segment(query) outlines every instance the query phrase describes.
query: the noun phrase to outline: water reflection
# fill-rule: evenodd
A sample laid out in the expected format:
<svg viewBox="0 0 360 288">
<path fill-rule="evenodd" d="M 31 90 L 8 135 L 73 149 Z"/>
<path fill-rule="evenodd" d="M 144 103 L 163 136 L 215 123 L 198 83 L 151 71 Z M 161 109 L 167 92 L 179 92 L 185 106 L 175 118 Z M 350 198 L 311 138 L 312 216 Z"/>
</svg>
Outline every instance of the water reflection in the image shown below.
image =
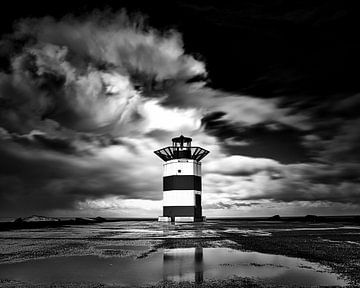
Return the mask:
<svg viewBox="0 0 360 288">
<path fill-rule="evenodd" d="M 195 252 L 195 283 L 197 283 L 198 284 L 203 282 L 203 248 L 201 247 L 196 247 Z"/>
<path fill-rule="evenodd" d="M 203 247 L 197 247 L 195 248 L 173 249 L 165 249 L 163 253 L 163 280 L 182 281 L 189 281 L 194 282 L 198 284 L 202 283 L 204 278 L 203 273 L 204 269 L 203 256 Z"/>
<path fill-rule="evenodd" d="M 338 277 L 323 266 L 300 259 L 277 255 L 241 251 L 225 248 L 207 248 L 197 247 L 195 248 L 188 248 L 166 249 L 163 252 L 163 280 L 168 280 L 177 282 L 190 281 L 199 284 L 211 279 L 216 280 L 223 280 L 228 279 L 234 276 L 243 277 L 258 278 L 266 280 L 270 283 L 284 285 L 293 285 L 293 284 L 306 286 L 319 285 L 334 285 L 343 286 L 347 283 Z"/>
</svg>

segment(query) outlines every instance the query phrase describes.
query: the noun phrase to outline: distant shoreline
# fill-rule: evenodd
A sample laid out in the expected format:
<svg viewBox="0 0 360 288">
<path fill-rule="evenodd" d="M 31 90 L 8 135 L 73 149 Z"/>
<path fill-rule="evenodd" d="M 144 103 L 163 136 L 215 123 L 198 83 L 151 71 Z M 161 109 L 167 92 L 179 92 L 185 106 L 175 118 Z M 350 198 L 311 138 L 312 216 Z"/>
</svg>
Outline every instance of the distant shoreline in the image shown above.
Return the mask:
<svg viewBox="0 0 360 288">
<path fill-rule="evenodd" d="M 296 219 L 303 218 L 307 216 L 316 216 L 316 217 L 329 219 L 336 218 L 343 219 L 360 217 L 360 213 L 359 215 L 353 214 L 355 215 L 304 215 L 284 216 L 278 215 L 283 219 Z M 273 216 L 242 216 L 238 217 L 228 216 L 224 216 L 220 217 L 206 217 L 206 219 L 211 220 L 229 220 L 233 219 L 240 220 L 267 220 Z M 116 221 L 138 220 L 145 220 L 143 221 L 157 220 L 157 217 L 105 217 L 99 216 L 107 221 L 111 221 L 118 220 Z M 68 216 L 64 217 L 60 216 L 50 216 L 51 218 L 55 218 L 59 219 L 63 221 L 77 219 L 75 218 L 89 219 L 93 219 L 97 217 L 91 216 Z M 20 217 L 0 217 L 0 222 L 12 222 Z M 9 221 L 3 221 L 3 219 L 7 219 Z M 48 217 L 47 215 L 42 217 Z"/>
<path fill-rule="evenodd" d="M 51 218 L 43 216 L 29 216 L 31 217 L 17 218 L 16 220 L 4 222 L 0 222 L 0 231 L 24 229 L 54 228 L 63 226 L 82 225 L 88 225 L 107 222 L 136 221 L 157 221 L 157 218 L 105 218 L 101 217 L 89 218 L 68 218 L 64 220 L 60 218 Z M 262 221 L 283 222 L 296 222 L 319 223 L 329 223 L 342 222 L 347 223 L 360 224 L 360 215 L 342 216 L 322 216 L 310 215 L 302 216 L 282 217 L 278 215 L 270 217 L 221 217 L 208 218 L 207 221 Z M 35 217 L 42 218 L 46 220 L 37 221 L 33 219 Z M 26 220 L 32 218 L 30 222 Z"/>
</svg>

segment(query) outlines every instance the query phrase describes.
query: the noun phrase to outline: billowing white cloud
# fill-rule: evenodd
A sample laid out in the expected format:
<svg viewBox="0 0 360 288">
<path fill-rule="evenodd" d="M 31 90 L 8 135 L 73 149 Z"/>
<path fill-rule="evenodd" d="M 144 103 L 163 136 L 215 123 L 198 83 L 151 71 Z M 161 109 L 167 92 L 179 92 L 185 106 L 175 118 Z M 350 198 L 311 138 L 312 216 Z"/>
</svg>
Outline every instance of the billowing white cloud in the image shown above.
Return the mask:
<svg viewBox="0 0 360 288">
<path fill-rule="evenodd" d="M 255 158 L 237 155 L 232 155 L 234 156 L 223 157 L 206 163 L 204 169 L 205 172 L 212 173 L 216 173 L 226 175 L 252 175 L 263 171 L 267 171 L 276 173 L 280 173 L 281 164 L 274 160 L 266 158 Z"/>
<path fill-rule="evenodd" d="M 165 33 L 143 26 L 141 16 L 137 19 L 128 17 L 125 11 L 113 14 L 94 13 L 86 17 L 78 19 L 69 16 L 60 21 L 49 17 L 41 19 L 30 19 L 21 21 L 17 26 L 17 33 L 18 37 L 32 35 L 41 43 L 51 43 L 55 45 L 68 47 L 74 54 L 74 61 L 89 57 L 101 63 L 114 65 L 122 73 L 127 74 L 133 71 L 147 74 L 158 80 L 177 78 L 187 79 L 197 75 L 206 73 L 204 63 L 195 60 L 192 56 L 184 54 L 183 44 L 180 33 L 171 30 Z"/>
<path fill-rule="evenodd" d="M 198 109 L 167 108 L 160 105 L 159 100 L 146 100 L 139 110 L 143 118 L 144 126 L 144 132 L 149 132 L 156 129 L 170 131 L 192 131 L 200 129 L 201 123 L 201 114 Z"/>
</svg>

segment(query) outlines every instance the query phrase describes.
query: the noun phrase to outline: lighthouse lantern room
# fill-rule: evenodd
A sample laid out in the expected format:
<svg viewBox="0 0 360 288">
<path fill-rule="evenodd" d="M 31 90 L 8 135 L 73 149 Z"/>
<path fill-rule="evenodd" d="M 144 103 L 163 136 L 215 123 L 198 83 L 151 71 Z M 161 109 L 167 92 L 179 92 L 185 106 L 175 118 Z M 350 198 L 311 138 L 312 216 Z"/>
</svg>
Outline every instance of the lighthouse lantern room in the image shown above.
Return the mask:
<svg viewBox="0 0 360 288">
<path fill-rule="evenodd" d="M 172 146 L 170 146 L 154 151 L 155 154 L 165 161 L 164 165 L 163 180 L 163 216 L 159 216 L 159 221 L 174 222 L 197 222 L 204 221 L 205 217 L 202 215 L 201 196 L 202 192 L 201 173 L 201 160 L 210 152 L 200 147 L 191 147 L 192 138 L 181 136 L 172 139 Z"/>
</svg>

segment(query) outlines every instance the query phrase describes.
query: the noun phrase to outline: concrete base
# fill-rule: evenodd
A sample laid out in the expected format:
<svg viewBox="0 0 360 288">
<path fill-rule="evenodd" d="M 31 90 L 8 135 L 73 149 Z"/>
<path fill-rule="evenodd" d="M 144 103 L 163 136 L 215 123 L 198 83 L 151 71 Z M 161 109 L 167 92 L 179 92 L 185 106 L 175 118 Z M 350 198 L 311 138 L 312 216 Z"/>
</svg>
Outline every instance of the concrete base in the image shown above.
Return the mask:
<svg viewBox="0 0 360 288">
<path fill-rule="evenodd" d="M 175 222 L 195 222 L 194 219 L 194 217 L 188 217 L 184 216 L 182 217 L 175 217 Z"/>
<path fill-rule="evenodd" d="M 169 217 L 159 216 L 158 218 L 158 222 L 171 222 L 171 217 Z"/>
<path fill-rule="evenodd" d="M 203 216 L 200 218 L 195 218 L 190 216 L 176 217 L 173 218 L 173 221 L 172 221 L 171 217 L 159 216 L 158 218 L 158 222 L 184 222 L 190 223 L 195 222 L 205 222 L 207 217 Z"/>
</svg>

